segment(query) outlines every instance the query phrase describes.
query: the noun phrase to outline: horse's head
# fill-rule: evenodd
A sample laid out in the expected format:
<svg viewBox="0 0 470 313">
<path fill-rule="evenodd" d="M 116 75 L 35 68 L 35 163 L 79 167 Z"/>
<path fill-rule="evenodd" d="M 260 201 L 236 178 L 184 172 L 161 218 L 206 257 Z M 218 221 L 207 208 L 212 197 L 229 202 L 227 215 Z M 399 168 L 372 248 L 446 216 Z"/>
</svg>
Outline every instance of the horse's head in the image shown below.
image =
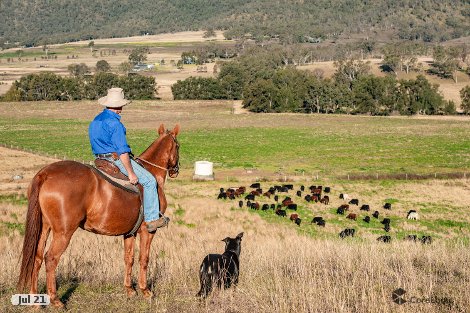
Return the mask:
<svg viewBox="0 0 470 313">
<path fill-rule="evenodd" d="M 177 140 L 177 136 L 180 128 L 178 124 L 171 130 L 165 130 L 164 126 L 165 125 L 161 124 L 158 130 L 160 137 L 165 136 L 171 139 L 166 139 L 165 143 L 168 150 L 169 151 L 167 169 L 168 167 L 168 173 L 171 178 L 176 178 L 179 173 L 179 144 Z"/>
<path fill-rule="evenodd" d="M 149 167 L 152 167 L 158 169 L 166 170 L 171 178 L 177 177 L 179 170 L 179 144 L 177 138 L 180 129 L 179 125 L 176 125 L 173 130 L 166 130 L 162 123 L 158 129 L 159 136 L 156 141 L 137 158 L 147 165 L 147 169 L 150 170 Z"/>
</svg>

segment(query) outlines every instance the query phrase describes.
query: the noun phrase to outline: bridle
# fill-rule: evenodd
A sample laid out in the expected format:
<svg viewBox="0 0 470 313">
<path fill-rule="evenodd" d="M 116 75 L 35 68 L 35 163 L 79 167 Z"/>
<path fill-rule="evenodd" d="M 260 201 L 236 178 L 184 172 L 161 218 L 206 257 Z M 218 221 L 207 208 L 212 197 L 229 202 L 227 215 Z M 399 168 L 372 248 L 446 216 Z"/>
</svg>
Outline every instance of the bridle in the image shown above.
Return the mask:
<svg viewBox="0 0 470 313">
<path fill-rule="evenodd" d="M 171 167 L 167 166 L 166 168 L 148 161 L 138 157 L 136 159 L 152 166 L 166 171 L 168 174 L 170 178 L 175 178 L 178 176 L 179 172 L 179 144 L 176 137 L 170 132 L 166 129 L 166 134 L 170 136 L 173 140 L 176 146 L 176 162 L 175 166 Z"/>
</svg>

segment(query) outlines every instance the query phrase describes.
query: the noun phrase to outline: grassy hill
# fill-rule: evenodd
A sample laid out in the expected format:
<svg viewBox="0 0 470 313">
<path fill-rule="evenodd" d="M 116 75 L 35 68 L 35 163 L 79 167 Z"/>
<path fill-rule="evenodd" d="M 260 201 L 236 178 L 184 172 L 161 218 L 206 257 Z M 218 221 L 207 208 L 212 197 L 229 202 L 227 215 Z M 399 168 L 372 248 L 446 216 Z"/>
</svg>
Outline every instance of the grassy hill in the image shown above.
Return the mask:
<svg viewBox="0 0 470 313">
<path fill-rule="evenodd" d="M 238 36 L 249 33 L 258 38 L 265 36 L 278 36 L 285 41 L 305 41 L 305 36 L 316 37 L 333 37 L 342 34 L 366 33 L 373 37 L 386 33 L 403 39 L 431 41 L 440 41 L 469 35 L 470 23 L 468 1 L 434 0 L 422 1 L 412 0 L 392 1 L 388 0 L 372 1 L 347 0 L 287 1 L 247 0 L 224 1 L 200 0 L 118 1 L 105 0 L 91 1 L 54 0 L 50 1 L 40 0 L 32 2 L 5 0 L 0 3 L 0 16 L 3 21 L 0 26 L 0 41 L 25 45 L 34 45 L 108 37 L 119 37 L 142 34 L 207 29 L 211 28 L 227 30 L 226 36 Z"/>
</svg>

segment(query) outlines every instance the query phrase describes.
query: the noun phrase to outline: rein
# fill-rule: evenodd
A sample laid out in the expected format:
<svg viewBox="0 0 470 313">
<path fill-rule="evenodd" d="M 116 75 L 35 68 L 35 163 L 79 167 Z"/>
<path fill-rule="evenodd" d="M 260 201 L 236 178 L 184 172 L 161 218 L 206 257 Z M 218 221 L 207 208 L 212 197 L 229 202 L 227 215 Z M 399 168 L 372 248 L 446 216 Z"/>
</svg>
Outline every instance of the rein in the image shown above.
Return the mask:
<svg viewBox="0 0 470 313">
<path fill-rule="evenodd" d="M 148 161 L 138 157 L 137 156 L 136 160 L 139 160 L 148 164 L 157 168 L 164 170 L 168 172 L 169 170 L 169 169 L 158 165 Z"/>
<path fill-rule="evenodd" d="M 152 166 L 160 169 L 165 170 L 170 178 L 175 178 L 178 176 L 179 172 L 179 144 L 175 136 L 174 136 L 167 130 L 166 132 L 173 140 L 176 145 L 176 165 L 173 167 L 168 167 L 166 168 L 143 159 L 139 157 L 136 158 L 136 160 L 139 160 Z"/>
</svg>

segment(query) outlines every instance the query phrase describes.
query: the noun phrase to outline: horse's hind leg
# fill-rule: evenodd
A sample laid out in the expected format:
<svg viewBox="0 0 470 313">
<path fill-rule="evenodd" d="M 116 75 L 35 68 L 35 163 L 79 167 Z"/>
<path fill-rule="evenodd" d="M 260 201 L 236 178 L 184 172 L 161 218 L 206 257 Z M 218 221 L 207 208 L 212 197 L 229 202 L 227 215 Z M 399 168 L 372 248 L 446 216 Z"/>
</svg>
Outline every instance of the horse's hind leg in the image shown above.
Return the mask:
<svg viewBox="0 0 470 313">
<path fill-rule="evenodd" d="M 145 227 L 141 228 L 140 235 L 140 248 L 139 259 L 140 267 L 138 284 L 145 298 L 150 298 L 154 295 L 149 289 L 147 285 L 147 274 L 151 242 L 154 236 L 154 233 L 148 233 Z"/>
<path fill-rule="evenodd" d="M 57 296 L 56 280 L 55 271 L 61 256 L 66 249 L 69 243 L 75 229 L 73 231 L 65 232 L 56 232 L 55 233 L 53 229 L 53 235 L 50 247 L 45 256 L 46 273 L 47 291 L 50 297 L 50 301 L 52 305 L 59 307 L 63 307 L 63 304 Z"/>
<path fill-rule="evenodd" d="M 132 286 L 132 269 L 134 261 L 135 236 L 127 236 L 129 237 L 124 236 L 124 246 L 125 254 L 124 252 L 125 271 L 124 284 L 128 297 L 136 296 L 136 292 Z"/>
<path fill-rule="evenodd" d="M 35 258 L 35 262 L 31 278 L 31 285 L 30 294 L 37 294 L 38 288 L 38 277 L 44 256 L 44 252 L 47 240 L 51 227 L 43 221 L 43 223 L 39 241 L 38 240 L 38 245 Z"/>
</svg>

